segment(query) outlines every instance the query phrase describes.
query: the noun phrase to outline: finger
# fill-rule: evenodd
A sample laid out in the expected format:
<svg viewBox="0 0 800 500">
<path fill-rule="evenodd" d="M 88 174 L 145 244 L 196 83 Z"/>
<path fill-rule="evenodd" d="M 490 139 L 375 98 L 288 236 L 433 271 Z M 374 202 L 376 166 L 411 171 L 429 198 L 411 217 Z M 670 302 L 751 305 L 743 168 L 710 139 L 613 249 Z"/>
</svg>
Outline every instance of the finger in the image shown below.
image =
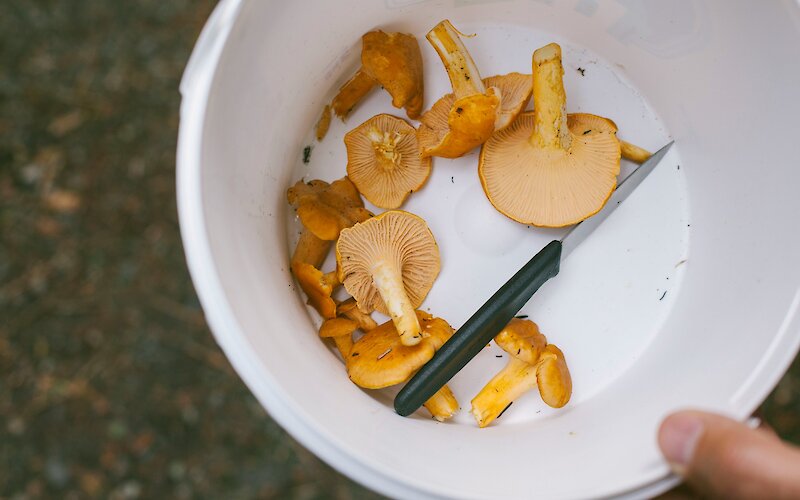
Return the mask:
<svg viewBox="0 0 800 500">
<path fill-rule="evenodd" d="M 741 423 L 721 416 L 695 411 L 684 411 L 670 416 L 663 422 L 659 431 L 659 444 L 665 456 L 678 473 L 687 479 L 690 484 L 708 494 L 726 498 L 800 498 L 800 451 L 783 443 L 773 434 L 757 429 L 752 429 Z"/>
</svg>

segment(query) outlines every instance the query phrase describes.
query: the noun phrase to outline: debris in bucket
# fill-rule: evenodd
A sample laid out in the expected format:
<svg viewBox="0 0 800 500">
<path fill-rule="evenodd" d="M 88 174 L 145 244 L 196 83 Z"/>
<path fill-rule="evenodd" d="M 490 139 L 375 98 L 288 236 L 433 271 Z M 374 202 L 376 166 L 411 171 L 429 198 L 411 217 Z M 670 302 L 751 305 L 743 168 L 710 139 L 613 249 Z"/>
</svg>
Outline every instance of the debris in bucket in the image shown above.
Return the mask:
<svg viewBox="0 0 800 500">
<path fill-rule="evenodd" d="M 667 293 L 667 291 L 664 291 L 664 292 L 660 298 L 659 301 L 663 300 Z"/>
<path fill-rule="evenodd" d="M 585 76 L 585 68 L 578 67 L 577 70 L 581 75 L 581 76 Z"/>
<path fill-rule="evenodd" d="M 304 147 L 302 160 L 304 164 L 308 164 L 310 162 L 310 158 L 313 147 L 310 145 L 308 145 Z"/>
</svg>

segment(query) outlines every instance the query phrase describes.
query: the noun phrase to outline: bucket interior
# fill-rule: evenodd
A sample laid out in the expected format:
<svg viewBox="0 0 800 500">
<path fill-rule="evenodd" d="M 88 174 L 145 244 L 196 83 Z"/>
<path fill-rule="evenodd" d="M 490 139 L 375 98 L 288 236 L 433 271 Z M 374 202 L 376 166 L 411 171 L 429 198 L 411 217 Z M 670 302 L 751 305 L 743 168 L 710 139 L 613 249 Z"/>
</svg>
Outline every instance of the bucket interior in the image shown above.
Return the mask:
<svg viewBox="0 0 800 500">
<path fill-rule="evenodd" d="M 656 445 L 655 432 L 661 417 L 677 407 L 700 406 L 744 417 L 766 396 L 797 349 L 800 266 L 788 266 L 800 252 L 796 216 L 800 211 L 800 177 L 793 151 L 800 53 L 797 7 L 787 1 L 756 9 L 730 2 L 468 1 L 386 0 L 382 2 L 243 2 L 212 79 L 199 153 L 200 207 L 207 244 L 227 313 L 199 288 L 208 315 L 230 314 L 234 329 L 215 332 L 231 358 L 250 365 L 245 381 L 282 424 L 296 418 L 304 443 L 356 478 L 381 477 L 370 484 L 392 494 L 400 484 L 422 493 L 471 497 L 523 496 L 532 490 L 545 497 L 598 496 L 632 491 L 667 474 Z M 384 91 L 373 91 L 343 123 L 335 118 L 325 140 L 315 141 L 312 131 L 323 107 L 358 67 L 361 34 L 374 29 L 412 33 L 418 37 L 425 65 L 425 110 L 450 89 L 447 75 L 424 34 L 442 19 L 450 19 L 460 31 L 478 35 L 464 40 L 483 77 L 530 69 L 532 51 L 554 40 L 563 46 L 568 111 L 598 114 L 615 120 L 621 138 L 653 151 L 674 138 L 675 146 L 659 167 L 562 266 L 561 272 L 522 309 L 566 355 L 575 386 L 571 403 L 561 411 L 548 408 L 535 392 L 525 395 L 491 427 L 479 430 L 469 412 L 470 400 L 509 359 L 495 346 L 487 348 L 450 383 L 462 409 L 450 423 L 436 423 L 423 412 L 402 419 L 392 411 L 393 390 L 363 391 L 349 381 L 339 356 L 318 338 L 319 315 L 307 306 L 289 271 L 289 259 L 301 225 L 286 202 L 286 189 L 300 178 L 332 181 L 346 174 L 343 134 L 379 112 L 407 118 Z M 425 218 L 441 249 L 442 271 L 421 308 L 457 327 L 538 250 L 565 231 L 525 227 L 495 211 L 480 188 L 475 151 L 457 160 L 434 159 L 431 178 L 402 208 Z M 623 161 L 621 179 L 635 166 Z M 332 254 L 322 270 L 335 268 Z"/>
</svg>

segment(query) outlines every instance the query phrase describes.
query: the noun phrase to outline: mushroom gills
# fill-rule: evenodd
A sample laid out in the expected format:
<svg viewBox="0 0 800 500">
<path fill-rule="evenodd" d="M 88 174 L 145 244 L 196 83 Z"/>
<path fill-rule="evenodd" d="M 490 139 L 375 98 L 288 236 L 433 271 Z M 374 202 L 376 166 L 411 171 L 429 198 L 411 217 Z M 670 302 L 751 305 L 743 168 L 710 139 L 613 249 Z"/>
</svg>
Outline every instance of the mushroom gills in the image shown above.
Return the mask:
<svg viewBox="0 0 800 500">
<path fill-rule="evenodd" d="M 347 176 L 365 198 L 380 208 L 392 209 L 400 207 L 410 194 L 419 190 L 427 180 L 431 171 L 431 159 L 420 157 L 416 129 L 403 119 L 387 114 L 379 114 L 369 119 L 346 134 L 344 139 L 347 155 Z"/>
<path fill-rule="evenodd" d="M 560 46 L 550 44 L 535 51 L 532 58 L 532 77 L 534 109 L 532 113 L 523 113 L 507 128 L 494 134 L 484 143 L 479 159 L 479 176 L 488 199 L 499 212 L 520 223 L 545 227 L 561 227 L 578 223 L 601 210 L 615 189 L 620 167 L 620 143 L 616 136 L 617 127 L 611 120 L 586 113 L 567 114 Z"/>
<path fill-rule="evenodd" d="M 346 118 L 352 110 L 371 90 L 377 86 L 378 82 L 376 80 L 361 69 L 359 69 L 352 78 L 343 85 L 332 101 L 331 106 L 336 115 L 341 119 Z"/>
<path fill-rule="evenodd" d="M 413 309 L 419 307 L 430 290 L 440 270 L 440 256 L 434 237 L 424 220 L 408 212 L 392 210 L 343 230 L 336 244 L 336 257 L 340 280 L 356 301 L 360 310 L 366 313 L 376 310 L 391 317 L 402 344 L 406 346 L 418 344 L 421 340 L 420 323 Z"/>
</svg>

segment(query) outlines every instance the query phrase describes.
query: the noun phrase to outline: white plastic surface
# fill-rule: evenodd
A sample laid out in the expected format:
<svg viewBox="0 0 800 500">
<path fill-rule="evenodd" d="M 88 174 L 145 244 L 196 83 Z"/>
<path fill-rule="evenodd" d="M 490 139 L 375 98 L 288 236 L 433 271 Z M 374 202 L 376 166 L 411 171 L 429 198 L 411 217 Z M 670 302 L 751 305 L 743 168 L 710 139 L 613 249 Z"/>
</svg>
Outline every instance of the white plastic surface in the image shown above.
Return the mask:
<svg viewBox="0 0 800 500">
<path fill-rule="evenodd" d="M 203 33 L 183 81 L 178 181 L 181 226 L 192 276 L 215 335 L 239 373 L 273 417 L 307 447 L 353 479 L 395 497 L 524 498 L 639 497 L 661 491 L 673 482 L 654 442 L 657 425 L 666 413 L 684 406 L 704 407 L 744 418 L 761 402 L 794 357 L 800 341 L 800 267 L 793 264 L 800 250 L 796 216 L 800 211 L 792 119 L 799 111 L 800 66 L 798 7 L 792 2 L 773 2 L 752 10 L 746 2 L 572 1 L 421 1 L 417 0 L 284 2 L 223 0 Z M 451 382 L 463 410 L 451 423 L 438 424 L 421 414 L 404 420 L 391 411 L 392 391 L 366 393 L 350 384 L 337 357 L 316 338 L 317 318 L 297 292 L 286 265 L 298 226 L 285 202 L 285 189 L 300 177 L 333 180 L 345 174 L 343 133 L 379 111 L 404 116 L 383 92 L 373 92 L 344 125 L 336 119 L 322 144 L 311 140 L 311 132 L 322 106 L 356 67 L 361 33 L 377 28 L 417 34 L 425 61 L 426 108 L 447 89 L 447 77 L 423 33 L 444 17 L 476 37 L 465 41 L 483 76 L 514 71 L 529 72 L 531 51 L 552 40 L 563 44 L 569 111 L 591 112 L 614 119 L 621 137 L 654 151 L 672 137 L 677 143 L 666 159 L 611 218 L 564 263 L 560 275 L 544 286 L 524 310 L 565 353 L 574 379 L 574 398 L 564 410 L 550 411 L 534 393 L 524 396 L 490 428 L 478 430 L 468 412 L 470 399 L 507 360 L 496 348 L 487 349 Z M 423 307 L 457 327 L 514 271 L 560 231 L 526 228 L 495 212 L 482 194 L 474 153 L 457 161 L 435 159 L 431 179 L 403 208 L 426 218 L 442 251 L 442 272 Z M 309 165 L 302 164 L 302 149 L 313 144 Z"/>
</svg>

